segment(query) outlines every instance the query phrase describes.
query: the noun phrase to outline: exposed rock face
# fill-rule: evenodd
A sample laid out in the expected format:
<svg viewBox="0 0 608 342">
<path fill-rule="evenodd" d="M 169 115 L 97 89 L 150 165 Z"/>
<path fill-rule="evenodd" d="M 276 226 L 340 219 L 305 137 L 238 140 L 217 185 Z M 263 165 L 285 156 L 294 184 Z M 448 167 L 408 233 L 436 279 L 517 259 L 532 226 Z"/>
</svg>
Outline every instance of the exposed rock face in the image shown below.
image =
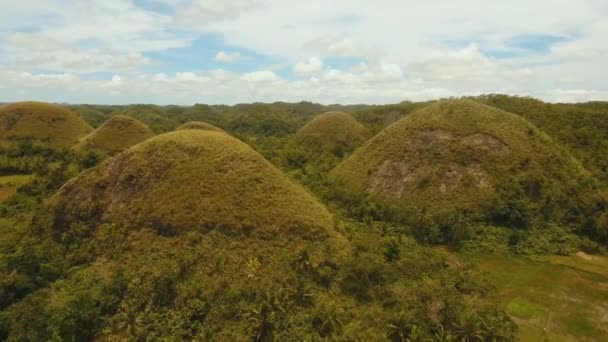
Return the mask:
<svg viewBox="0 0 608 342">
<path fill-rule="evenodd" d="M 457 207 L 476 208 L 491 196 L 498 185 L 520 174 L 533 173 L 549 180 L 548 186 L 559 188 L 564 184 L 575 182 L 585 171 L 572 157 L 567 155 L 547 136 L 521 117 L 469 100 L 450 100 L 436 103 L 411 114 L 389 126 L 365 144 L 331 172 L 331 178 L 353 190 L 365 192 L 389 199 L 421 206 L 443 208 Z"/>
</svg>

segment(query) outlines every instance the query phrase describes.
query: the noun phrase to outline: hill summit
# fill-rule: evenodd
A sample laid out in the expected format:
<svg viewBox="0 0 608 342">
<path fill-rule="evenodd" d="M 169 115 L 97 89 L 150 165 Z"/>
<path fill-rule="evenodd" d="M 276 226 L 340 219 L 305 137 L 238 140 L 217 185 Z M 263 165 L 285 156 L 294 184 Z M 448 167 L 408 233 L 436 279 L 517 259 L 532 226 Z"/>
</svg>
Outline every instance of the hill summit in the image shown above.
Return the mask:
<svg viewBox="0 0 608 342">
<path fill-rule="evenodd" d="M 154 134 L 147 125 L 133 118 L 121 115 L 117 115 L 112 117 L 91 133 L 83 138 L 78 144 L 74 146 L 75 150 L 80 151 L 88 149 L 95 149 L 110 153 L 120 152 L 132 146 L 153 136 Z"/>
<path fill-rule="evenodd" d="M 324 150 L 334 150 L 338 148 L 345 148 L 347 149 L 355 147 L 364 141 L 367 131 L 365 127 L 349 114 L 338 111 L 327 112 L 317 116 L 300 129 L 297 135 L 298 141 L 307 146 L 317 146 Z"/>
<path fill-rule="evenodd" d="M 164 134 L 145 141 L 106 161 L 96 168 L 86 171 L 66 184 L 54 197 L 59 217 L 70 222 L 74 220 L 93 222 L 112 222 L 125 225 L 154 227 L 162 231 L 208 230 L 275 236 L 286 234 L 312 238 L 333 235 L 333 219 L 324 207 L 301 187 L 296 185 L 270 163 L 244 143 L 224 133 L 199 130 L 181 130 Z"/>
<path fill-rule="evenodd" d="M 54 148 L 65 148 L 69 147 L 78 141 L 83 136 L 92 131 L 92 128 L 76 114 L 68 109 L 57 105 L 37 102 L 21 102 L 7 105 L 0 107 L 0 139 L 8 141 L 30 140 L 44 143 Z"/>
<path fill-rule="evenodd" d="M 578 184 L 588 174 L 577 161 L 536 127 L 521 117 L 471 100 L 446 100 L 425 107 L 390 125 L 369 141 L 331 172 L 331 178 L 353 190 L 367 192 L 386 199 L 432 209 L 477 208 L 494 195 L 496 189 L 505 184 L 520 183 L 529 197 L 536 198 L 556 196 L 566 198 L 570 189 L 576 189 Z"/>
<path fill-rule="evenodd" d="M 220 132 L 224 132 L 223 130 L 218 127 L 204 122 L 198 121 L 190 121 L 183 124 L 176 128 L 176 130 L 194 129 L 199 130 L 206 130 Z"/>
</svg>

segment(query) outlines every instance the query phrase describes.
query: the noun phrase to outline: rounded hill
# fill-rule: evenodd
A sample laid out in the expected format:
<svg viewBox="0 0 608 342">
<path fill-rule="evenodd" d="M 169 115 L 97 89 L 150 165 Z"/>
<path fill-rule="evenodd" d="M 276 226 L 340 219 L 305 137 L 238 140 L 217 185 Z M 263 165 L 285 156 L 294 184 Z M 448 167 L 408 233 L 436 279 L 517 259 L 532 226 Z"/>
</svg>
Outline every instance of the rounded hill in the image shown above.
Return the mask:
<svg viewBox="0 0 608 342">
<path fill-rule="evenodd" d="M 389 126 L 365 144 L 331 172 L 331 179 L 353 190 L 365 192 L 404 204 L 433 209 L 479 208 L 495 195 L 496 191 L 506 185 L 518 183 L 529 198 L 536 200 L 546 199 L 546 203 L 568 197 L 568 193 L 588 177 L 587 171 L 573 158 L 536 127 L 521 117 L 471 100 L 446 100 L 431 105 L 415 112 Z"/>
<path fill-rule="evenodd" d="M 83 151 L 89 149 L 95 149 L 110 153 L 120 152 L 128 148 L 153 136 L 154 134 L 147 125 L 133 118 L 121 115 L 117 115 L 112 117 L 102 125 L 84 138 L 73 148 L 77 151 Z"/>
<path fill-rule="evenodd" d="M 153 105 L 129 105 L 119 110 L 112 112 L 111 115 L 122 115 L 134 118 L 146 124 L 154 133 L 158 134 L 173 130 L 175 127 L 175 123 L 164 109 L 161 107 Z"/>
<path fill-rule="evenodd" d="M 244 143 L 224 133 L 200 130 L 182 130 L 161 135 L 134 146 L 75 178 L 62 187 L 54 199 L 58 219 L 68 222 L 75 220 L 86 222 L 111 222 L 132 226 L 145 226 L 175 233 L 186 230 L 218 231 L 275 237 L 285 234 L 313 239 L 330 237 L 333 233 L 333 219 L 324 206 L 301 187 L 293 183 L 275 167 Z"/>
<path fill-rule="evenodd" d="M 310 146 L 317 146 L 327 150 L 332 150 L 339 147 L 350 148 L 356 146 L 364 141 L 367 132 L 366 128 L 350 115 L 346 113 L 338 111 L 333 111 L 319 115 L 302 127 L 297 134 L 297 138 L 302 144 Z"/>
<path fill-rule="evenodd" d="M 220 132 L 224 132 L 223 130 L 218 127 L 215 126 L 204 122 L 196 121 L 190 121 L 183 124 L 176 128 L 176 130 L 185 130 L 187 129 L 204 130 Z"/>
<path fill-rule="evenodd" d="M 71 146 L 93 129 L 77 115 L 69 109 L 56 105 L 37 102 L 21 102 L 7 105 L 0 107 L 0 138 L 9 141 L 30 140 L 44 143 L 55 148 L 67 148 Z"/>
</svg>

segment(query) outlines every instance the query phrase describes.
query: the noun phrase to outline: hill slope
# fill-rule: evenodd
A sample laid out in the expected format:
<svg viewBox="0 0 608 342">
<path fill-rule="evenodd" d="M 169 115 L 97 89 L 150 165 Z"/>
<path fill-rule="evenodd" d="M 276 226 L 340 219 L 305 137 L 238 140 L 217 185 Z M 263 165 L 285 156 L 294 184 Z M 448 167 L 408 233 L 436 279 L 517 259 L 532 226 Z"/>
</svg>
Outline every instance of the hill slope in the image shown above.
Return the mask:
<svg viewBox="0 0 608 342">
<path fill-rule="evenodd" d="M 78 139 L 90 132 L 93 129 L 76 114 L 68 109 L 60 106 L 50 104 L 35 102 L 21 102 L 0 107 L 0 138 L 8 141 L 19 140 L 32 140 L 45 143 L 54 148 L 66 148 L 76 143 Z"/>
<path fill-rule="evenodd" d="M 176 128 L 176 130 L 194 129 L 199 130 L 204 130 L 220 132 L 224 132 L 223 130 L 218 127 L 215 126 L 204 122 L 196 121 L 190 121 L 183 124 Z"/>
<path fill-rule="evenodd" d="M 111 115 L 122 115 L 131 117 L 145 123 L 153 132 L 158 134 L 169 131 L 175 128 L 176 122 L 170 118 L 166 112 L 162 107 L 151 105 L 130 105 L 111 113 Z"/>
<path fill-rule="evenodd" d="M 159 227 L 164 230 L 213 230 L 243 232 L 247 231 L 273 235 L 286 233 L 307 236 L 326 235 L 332 230 L 333 222 L 326 209 L 302 188 L 294 184 L 276 168 L 245 144 L 223 133 L 198 130 L 182 130 L 161 135 L 133 147 L 67 183 L 55 197 L 62 217 L 68 220 L 77 219 L 86 221 L 99 220 L 123 224 Z"/>
<path fill-rule="evenodd" d="M 586 168 L 591 171 L 608 185 L 608 104 L 602 102 L 573 104 L 552 104 L 529 98 L 500 95 L 487 95 L 476 98 L 481 102 L 522 116 L 547 133 L 555 140 L 565 145 L 577 159 L 581 161 Z"/>
<path fill-rule="evenodd" d="M 366 192 L 420 207 L 426 207 L 437 210 L 459 208 L 478 209 L 494 196 L 499 188 L 517 184 L 528 198 L 545 204 L 567 199 L 588 176 L 588 172 L 564 150 L 555 144 L 547 135 L 519 116 L 469 100 L 450 100 L 437 103 L 415 112 L 387 127 L 332 171 L 331 178 L 354 190 Z"/>
<path fill-rule="evenodd" d="M 297 134 L 297 139 L 305 145 L 314 146 L 318 146 L 322 149 L 332 151 L 338 148 L 351 148 L 359 144 L 364 141 L 367 129 L 349 114 L 342 112 L 335 111 L 322 114 L 316 117 L 299 130 Z"/>
<path fill-rule="evenodd" d="M 145 124 L 133 118 L 121 115 L 117 115 L 112 117 L 102 125 L 90 134 L 83 138 L 78 144 L 74 146 L 74 150 L 81 151 L 88 149 L 95 149 L 104 151 L 110 153 L 114 153 L 122 151 L 132 146 L 153 136 L 154 134 Z"/>
</svg>

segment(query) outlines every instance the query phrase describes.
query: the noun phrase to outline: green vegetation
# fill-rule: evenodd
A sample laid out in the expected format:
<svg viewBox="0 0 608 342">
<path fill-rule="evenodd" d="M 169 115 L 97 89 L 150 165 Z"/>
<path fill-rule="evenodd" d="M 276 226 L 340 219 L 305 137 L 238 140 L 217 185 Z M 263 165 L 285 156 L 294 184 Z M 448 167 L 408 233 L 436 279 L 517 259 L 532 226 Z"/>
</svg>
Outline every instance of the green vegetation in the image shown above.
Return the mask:
<svg viewBox="0 0 608 342">
<path fill-rule="evenodd" d="M 73 112 L 60 106 L 35 102 L 21 102 L 7 105 L 0 107 L 0 139 L 11 142 L 18 141 L 29 140 L 42 143 L 54 148 L 68 148 L 93 129 L 88 125 Z"/>
<path fill-rule="evenodd" d="M 0 144 L 0 190 L 11 188 L 11 196 L 0 204 L 0 340 L 17 341 L 73 340 L 364 341 L 423 341 L 606 340 L 608 193 L 601 175 L 602 128 L 607 108 L 604 104 L 542 104 L 546 111 L 531 110 L 518 116 L 467 99 L 422 103 L 407 102 L 382 106 L 325 106 L 308 102 L 263 104 L 172 106 L 115 106 L 89 105 L 69 107 L 99 129 L 87 137 L 102 146 L 122 146 L 109 160 L 99 146 L 77 154 L 75 149 L 57 149 L 35 139 Z M 148 124 L 159 135 L 139 142 L 109 123 L 126 121 L 136 127 Z M 532 101 L 499 97 L 497 106 L 519 114 Z M 358 187 L 335 181 L 346 174 L 359 181 L 378 180 Z M 368 190 L 393 190 L 402 185 L 404 193 L 399 199 Z M 362 141 L 358 133 L 381 133 L 352 153 Z M 565 107 L 583 116 L 579 127 L 572 122 Z M 173 129 L 181 125 L 207 128 L 204 122 L 225 129 Z M 565 138 L 589 130 L 586 141 Z M 395 169 L 381 157 L 389 157 L 400 162 Z M 404 184 L 421 174 L 408 193 Z M 375 176 L 372 164 L 386 172 Z M 357 159 L 359 167 L 342 170 Z M 335 115 L 319 114 L 338 111 L 352 113 Z"/>
<path fill-rule="evenodd" d="M 542 316 L 547 313 L 545 309 L 535 304 L 529 302 L 524 299 L 520 298 L 515 298 L 508 303 L 506 309 L 509 314 L 516 317 L 528 319 L 537 317 Z"/>
<path fill-rule="evenodd" d="M 0 203 L 5 201 L 15 194 L 16 194 L 17 190 L 19 187 L 28 183 L 34 178 L 30 175 L 10 175 L 8 176 L 0 176 Z"/>
<path fill-rule="evenodd" d="M 565 341 L 575 340 L 602 341 L 608 337 L 608 329 L 606 329 L 606 309 L 605 304 L 608 299 L 608 259 L 604 256 L 590 255 L 580 252 L 571 256 L 525 257 L 482 255 L 474 258 L 480 261 L 481 268 L 489 272 L 492 281 L 499 289 L 499 297 L 508 313 L 513 316 L 520 327 L 520 337 L 522 341 L 534 340 Z"/>
<path fill-rule="evenodd" d="M 81 141 L 72 148 L 80 153 L 88 150 L 97 150 L 102 152 L 111 154 L 120 152 L 132 146 L 153 136 L 154 134 L 146 125 L 133 118 L 121 115 L 115 115 L 88 135 L 81 139 Z"/>
<path fill-rule="evenodd" d="M 154 133 L 161 133 L 173 130 L 177 125 L 177 124 L 162 107 L 149 105 L 131 105 L 115 111 L 110 114 L 112 116 L 121 115 L 130 117 L 142 122 L 148 126 Z"/>
<path fill-rule="evenodd" d="M 80 116 L 84 121 L 88 123 L 91 127 L 96 128 L 100 126 L 107 121 L 108 117 L 107 113 L 105 113 L 97 109 L 92 106 L 86 105 L 79 106 L 71 106 L 70 109 Z"/>
<path fill-rule="evenodd" d="M 213 125 L 204 122 L 196 121 L 189 121 L 176 128 L 176 130 L 194 129 L 197 130 L 206 130 L 220 132 L 224 132 L 223 130 Z"/>
</svg>

